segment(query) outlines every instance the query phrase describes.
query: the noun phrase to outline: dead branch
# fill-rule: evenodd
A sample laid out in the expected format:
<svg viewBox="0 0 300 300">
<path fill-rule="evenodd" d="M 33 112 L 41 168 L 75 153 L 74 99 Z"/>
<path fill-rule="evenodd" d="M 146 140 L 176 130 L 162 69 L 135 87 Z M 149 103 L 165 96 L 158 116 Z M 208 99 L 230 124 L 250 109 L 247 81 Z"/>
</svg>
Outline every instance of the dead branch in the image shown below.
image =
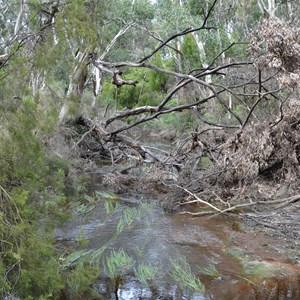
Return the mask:
<svg viewBox="0 0 300 300">
<path fill-rule="evenodd" d="M 159 111 L 159 107 L 157 106 L 142 106 L 134 109 L 121 111 L 117 113 L 116 114 L 116 115 L 110 118 L 105 121 L 105 127 L 115 120 L 122 119 L 130 116 L 137 115 L 144 113 L 154 113 Z"/>
<path fill-rule="evenodd" d="M 145 28 L 142 28 L 136 25 L 133 25 L 133 27 L 137 28 L 146 32 L 153 38 L 158 41 L 162 43 L 164 42 L 161 38 L 157 32 L 151 32 L 145 25 Z M 182 52 L 174 47 L 168 44 L 165 45 L 165 46 L 171 49 L 180 55 L 183 56 Z"/>
<path fill-rule="evenodd" d="M 74 147 L 80 145 L 78 144 L 82 143 L 86 136 L 90 134 L 95 128 L 95 126 L 94 126 L 91 128 L 81 136 L 80 140 L 74 144 L 71 148 L 72 151 Z"/>
<path fill-rule="evenodd" d="M 202 212 L 194 213 L 186 211 L 181 212 L 178 214 L 189 214 L 195 216 L 200 216 L 209 214 L 213 214 L 218 215 L 229 212 L 239 209 L 252 206 L 257 204 L 257 202 L 249 202 L 251 203 L 246 203 L 238 205 L 233 206 L 223 210 L 219 210 L 219 208 L 217 214 L 216 211 L 212 211 Z"/>
<path fill-rule="evenodd" d="M 193 106 L 192 109 L 192 110 L 198 118 L 202 120 L 205 123 L 209 125 L 210 125 L 221 128 L 240 128 L 240 126 L 234 125 L 230 125 L 220 124 L 206 120 L 199 110 L 197 106 Z"/>
<path fill-rule="evenodd" d="M 138 121 L 132 124 L 121 128 L 111 132 L 111 134 L 117 134 L 121 132 L 125 131 L 138 125 L 143 123 L 154 119 L 163 114 L 171 113 L 172 112 L 181 111 L 189 109 L 191 109 L 191 107 L 202 104 L 206 102 L 210 99 L 214 98 L 214 96 L 211 96 L 206 98 L 190 104 L 183 105 L 177 106 L 173 108 L 166 109 L 158 111 L 158 112 L 147 117 L 145 117 Z M 231 128 L 239 128 L 239 126 L 235 126 Z"/>
<path fill-rule="evenodd" d="M 122 76 L 123 72 L 119 70 L 116 70 L 113 74 L 113 84 L 117 86 L 118 87 L 120 87 L 124 85 L 130 85 L 137 86 L 135 85 L 139 82 L 136 80 L 126 80 L 122 79 L 121 74 Z"/>
<path fill-rule="evenodd" d="M 275 207 L 275 209 L 281 208 L 291 203 L 292 203 L 296 202 L 300 200 L 300 194 L 299 194 L 283 199 L 282 200 L 283 203 L 280 204 Z"/>
<path fill-rule="evenodd" d="M 261 95 L 256 101 L 251 108 L 246 118 L 245 119 L 243 125 L 242 123 L 242 128 L 244 128 L 248 122 L 255 108 L 261 100 L 265 98 L 266 95 L 276 92 L 278 92 L 282 89 L 279 89 L 275 91 L 271 91 L 266 93 L 259 93 L 259 95 Z"/>
<path fill-rule="evenodd" d="M 120 135 L 112 134 L 111 133 L 106 131 L 102 126 L 98 124 L 94 121 L 87 118 L 81 116 L 77 120 L 77 124 L 86 126 L 87 127 L 99 137 L 106 142 L 109 142 L 122 143 L 135 150 L 143 159 L 147 159 L 147 155 L 149 156 L 156 161 L 160 161 L 160 159 L 155 155 L 148 150 L 145 149 L 140 143 L 129 137 L 124 135 Z"/>
<path fill-rule="evenodd" d="M 145 113 L 156 113 L 161 112 L 169 109 L 164 109 L 164 107 L 177 91 L 184 86 L 193 81 L 189 80 L 185 80 L 178 84 L 166 95 L 166 96 L 161 103 L 157 106 L 145 106 L 136 108 L 131 110 L 127 110 L 120 112 L 119 112 L 114 116 L 105 121 L 105 127 L 106 127 L 115 120 L 125 118 L 129 116 L 142 114 Z M 126 130 L 144 122 L 146 122 L 154 118 L 150 118 L 151 119 L 144 119 L 143 122 L 140 122 L 129 127 L 123 130 Z M 158 115 L 154 117 L 155 118 L 159 116 Z"/>
<path fill-rule="evenodd" d="M 221 212 L 221 209 L 220 209 L 206 201 L 198 197 L 198 196 L 187 189 L 176 184 L 172 184 L 172 186 L 174 186 L 185 191 L 187 193 L 196 199 L 197 200 L 193 200 L 197 202 L 197 203 L 201 203 L 212 208 L 216 211 Z M 195 203 L 194 201 L 193 203 Z"/>
<path fill-rule="evenodd" d="M 187 214 L 195 216 L 201 216 L 211 214 L 215 214 L 217 215 L 234 211 L 239 209 L 248 207 L 256 205 L 270 205 L 280 203 L 279 205 L 275 206 L 275 209 L 281 208 L 291 203 L 292 203 L 296 202 L 300 200 L 300 194 L 285 198 L 267 201 L 258 201 L 245 203 L 232 206 L 222 210 L 217 207 L 212 205 L 206 201 L 202 200 L 198 196 L 186 189 L 177 185 L 174 185 L 177 187 L 182 189 L 189 194 L 195 198 L 195 200 L 188 201 L 183 203 L 180 203 L 180 206 L 182 206 L 190 204 L 202 203 L 213 208 L 214 210 L 215 211 L 210 211 L 200 212 L 196 213 L 187 211 L 180 212 L 179 214 Z M 243 215 L 255 217 L 255 215 L 243 214 Z M 224 202 L 223 200 L 220 202 Z"/>
<path fill-rule="evenodd" d="M 143 63 L 122 62 L 114 63 L 110 63 L 103 61 L 97 60 L 97 62 L 94 62 L 97 67 L 101 68 L 105 67 L 106 68 L 118 68 L 128 66 L 126 67 L 145 68 L 152 69 L 152 70 L 170 75 L 174 77 L 193 81 L 200 85 L 209 89 L 214 96 L 225 109 L 239 122 L 241 127 L 243 123 L 239 116 L 233 111 L 221 97 L 219 92 L 215 90 L 215 87 L 211 84 L 194 76 L 189 74 L 185 74 L 161 68 L 151 64 L 143 62 Z M 214 74 L 221 68 L 227 68 L 231 65 L 240 65 L 249 64 L 249 62 L 239 62 L 241 63 L 235 62 L 237 63 L 230 64 L 223 66 L 219 67 L 201 74 L 201 77 L 208 75 Z"/>
<path fill-rule="evenodd" d="M 8 61 L 9 57 L 9 55 L 7 54 L 2 54 L 4 55 L 0 55 L 0 68 Z"/>
</svg>

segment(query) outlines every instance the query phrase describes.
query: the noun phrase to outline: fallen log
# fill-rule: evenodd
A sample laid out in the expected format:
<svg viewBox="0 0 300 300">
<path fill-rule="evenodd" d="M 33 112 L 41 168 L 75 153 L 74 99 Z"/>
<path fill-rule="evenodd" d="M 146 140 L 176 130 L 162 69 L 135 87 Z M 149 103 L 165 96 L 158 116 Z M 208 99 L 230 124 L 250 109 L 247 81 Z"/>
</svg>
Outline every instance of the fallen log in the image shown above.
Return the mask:
<svg viewBox="0 0 300 300">
<path fill-rule="evenodd" d="M 125 135 L 117 134 L 112 134 L 104 129 L 100 124 L 93 120 L 81 116 L 76 120 L 76 124 L 81 125 L 86 127 L 92 132 L 98 136 L 101 139 L 106 142 L 122 143 L 134 150 L 145 160 L 146 160 L 148 155 L 152 160 L 157 161 L 161 161 L 158 157 L 151 152 L 140 144 L 139 142 Z"/>
</svg>

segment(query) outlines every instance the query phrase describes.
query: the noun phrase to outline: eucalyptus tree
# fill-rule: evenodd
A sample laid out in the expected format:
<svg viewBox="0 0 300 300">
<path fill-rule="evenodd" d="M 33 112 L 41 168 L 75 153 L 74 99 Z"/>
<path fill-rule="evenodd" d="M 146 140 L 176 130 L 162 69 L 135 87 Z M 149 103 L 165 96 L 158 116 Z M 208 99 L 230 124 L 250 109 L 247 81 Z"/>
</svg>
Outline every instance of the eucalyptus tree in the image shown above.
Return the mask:
<svg viewBox="0 0 300 300">
<path fill-rule="evenodd" d="M 198 1 L 194 0 L 138 1 L 127 0 L 23 1 L 0 1 L 2 13 L 0 19 L 1 41 L 0 64 L 0 196 L 5 204 L 3 222 L 0 226 L 1 241 L 0 292 L 15 293 L 18 289 L 20 295 L 26 297 L 25 288 L 36 298 L 44 295 L 57 294 L 62 287 L 58 261 L 50 259 L 53 252 L 41 219 L 48 220 L 57 213 L 54 209 L 64 206 L 66 199 L 61 193 L 57 196 L 54 192 L 55 187 L 62 192 L 67 171 L 63 164 L 46 157 L 44 148 L 47 143 L 43 139 L 47 126 L 64 122 L 69 116 L 81 114 L 84 91 L 93 92 L 92 106 L 103 99 L 104 94 L 114 89 L 123 102 L 116 108 L 121 110 L 105 117 L 100 124 L 88 118 L 81 118 L 80 122 L 88 126 L 106 142 L 122 142 L 133 148 L 144 159 L 160 160 L 148 150 L 122 133 L 133 127 L 165 115 L 185 111 L 197 118 L 197 124 L 201 122 L 215 127 L 242 130 L 250 121 L 265 118 L 256 114 L 255 108 L 263 101 L 262 110 L 275 98 L 281 103 L 283 92 L 269 83 L 276 73 L 262 75 L 259 69 L 253 68 L 248 47 L 245 43 L 254 26 L 263 16 L 265 10 L 281 15 L 299 11 L 299 5 L 288 1 L 281 3 L 263 0 L 254 1 L 220 0 Z M 118 126 L 110 126 L 119 119 L 128 121 Z M 38 263 L 31 258 L 31 253 L 40 257 Z M 36 272 L 29 272 L 36 265 L 40 265 Z M 197 139 L 198 133 L 193 132 L 192 138 Z M 46 274 L 53 264 L 53 272 Z M 293 41 L 297 35 L 294 29 Z M 215 117 L 218 111 L 222 117 Z M 26 246 L 32 252 L 26 253 Z M 228 114 L 232 119 L 223 117 Z"/>
</svg>

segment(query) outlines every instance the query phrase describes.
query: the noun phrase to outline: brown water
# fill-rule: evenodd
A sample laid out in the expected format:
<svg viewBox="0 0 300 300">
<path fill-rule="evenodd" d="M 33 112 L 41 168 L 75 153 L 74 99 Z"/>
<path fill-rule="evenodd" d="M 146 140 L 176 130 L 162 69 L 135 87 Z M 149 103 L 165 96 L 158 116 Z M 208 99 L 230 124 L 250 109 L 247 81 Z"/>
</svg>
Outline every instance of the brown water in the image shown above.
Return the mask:
<svg viewBox="0 0 300 300">
<path fill-rule="evenodd" d="M 233 217 L 203 218 L 193 218 L 189 216 L 176 214 L 167 214 L 159 207 L 153 204 L 155 199 L 140 199 L 137 194 L 135 198 L 119 197 L 113 200 L 98 199 L 87 213 L 77 214 L 75 218 L 54 232 L 58 241 L 75 243 L 83 239 L 87 240 L 86 250 L 95 251 L 104 245 L 105 249 L 101 256 L 103 260 L 114 250 L 123 249 L 135 262 L 134 266 L 122 275 L 122 279 L 116 293 L 112 282 L 103 272 L 94 287 L 104 299 L 191 299 L 195 300 L 204 299 L 300 299 L 300 292 L 299 269 L 286 261 L 274 244 L 274 240 L 260 233 L 241 231 L 239 221 Z M 188 289 L 169 275 L 172 268 L 170 260 L 178 260 L 184 259 L 189 264 L 192 274 L 201 280 L 205 286 L 205 292 L 201 293 Z M 149 285 L 144 285 L 134 276 L 133 268 L 143 263 L 152 266 L 156 271 L 154 278 L 149 281 Z M 134 212 L 131 225 L 126 224 L 120 233 L 116 234 L 118 224 L 130 207 Z M 117 210 L 113 213 L 108 214 L 103 206 L 106 200 L 118 205 Z M 102 190 L 99 171 L 97 175 L 91 175 L 91 180 L 95 182 L 93 190 Z M 214 268 L 217 272 L 208 271 Z"/>
</svg>

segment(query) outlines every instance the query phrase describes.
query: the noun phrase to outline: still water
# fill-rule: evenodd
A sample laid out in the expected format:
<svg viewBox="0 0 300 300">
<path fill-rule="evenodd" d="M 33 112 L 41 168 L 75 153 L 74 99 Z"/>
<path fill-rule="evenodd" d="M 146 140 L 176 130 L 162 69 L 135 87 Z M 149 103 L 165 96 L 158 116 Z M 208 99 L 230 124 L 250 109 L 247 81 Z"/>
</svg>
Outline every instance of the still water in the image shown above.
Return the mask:
<svg viewBox="0 0 300 300">
<path fill-rule="evenodd" d="M 123 196 L 111 197 L 107 194 L 99 192 L 94 201 L 85 206 L 82 210 L 77 212 L 74 218 L 55 230 L 56 240 L 60 243 L 79 245 L 80 241 L 84 241 L 79 248 L 89 253 L 101 253 L 99 261 L 101 273 L 93 288 L 105 299 L 174 299 L 189 299 L 193 300 L 212 299 L 300 299 L 300 292 L 299 269 L 286 261 L 278 254 L 271 240 L 259 233 L 246 232 L 241 229 L 237 220 L 233 217 L 203 218 L 194 218 L 176 213 L 168 214 L 155 203 L 155 199 L 142 199 L 138 196 L 128 198 Z M 113 251 L 125 253 L 131 260 L 130 266 L 118 271 L 118 283 L 117 288 L 105 269 L 106 258 L 111 255 Z M 96 172 L 90 176 L 93 183 L 93 191 L 89 194 L 96 196 L 95 191 L 102 191 L 101 180 L 101 172 Z M 147 266 L 152 269 L 151 278 L 147 278 L 147 284 L 141 282 L 136 271 L 142 266 Z M 198 284 L 203 284 L 204 288 L 200 289 Z"/>
</svg>

